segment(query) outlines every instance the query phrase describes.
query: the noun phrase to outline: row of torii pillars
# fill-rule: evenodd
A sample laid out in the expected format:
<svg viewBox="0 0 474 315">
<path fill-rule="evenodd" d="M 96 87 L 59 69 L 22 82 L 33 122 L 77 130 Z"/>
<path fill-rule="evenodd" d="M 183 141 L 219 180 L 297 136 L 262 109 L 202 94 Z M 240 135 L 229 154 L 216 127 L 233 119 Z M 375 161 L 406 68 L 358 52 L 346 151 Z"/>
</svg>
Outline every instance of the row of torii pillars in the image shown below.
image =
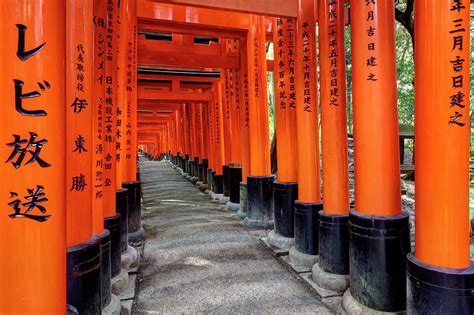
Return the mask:
<svg viewBox="0 0 474 315">
<path fill-rule="evenodd" d="M 136 254 L 127 241 L 143 238 L 140 220 L 140 185 L 136 162 L 138 146 L 150 156 L 164 155 L 210 188 L 216 199 L 228 189 L 231 208 L 240 203 L 239 213 L 247 226 L 274 227 L 269 240 L 279 247 L 291 246 L 292 260 L 313 265 L 314 274 L 332 274 L 347 289 L 346 299 L 376 311 L 422 313 L 469 314 L 473 311 L 474 270 L 469 255 L 469 4 L 462 1 L 416 1 L 415 131 L 416 135 L 416 250 L 411 254 L 408 216 L 401 211 L 399 169 L 394 20 L 393 1 L 351 1 L 351 14 L 355 163 L 355 208 L 350 209 L 347 164 L 347 134 L 345 100 L 344 0 L 300 0 L 297 19 L 274 19 L 278 181 L 271 175 L 270 162 L 264 16 L 250 15 L 251 23 L 245 40 L 239 42 L 241 69 L 221 71 L 221 79 L 211 85 L 212 101 L 181 102 L 170 114 L 137 112 L 137 4 L 135 0 L 25 1 L 6 0 L 1 4 L 0 34 L 4 48 L 0 51 L 2 139 L 1 199 L 4 211 L 0 218 L 0 250 L 6 257 L 0 260 L 0 314 L 62 314 L 69 304 L 69 312 L 94 315 L 111 304 L 111 279 L 119 277 Z M 320 141 L 322 145 L 323 206 L 320 172 Z M 321 142 L 319 138 L 318 98 L 321 105 Z M 319 70 L 317 66 L 316 39 L 319 44 Z"/>
<path fill-rule="evenodd" d="M 156 134 L 156 138 L 143 136 L 140 147 L 150 158 L 167 158 L 188 178 L 232 210 L 250 227 L 273 228 L 266 240 L 274 246 L 290 250 L 290 261 L 313 268 L 313 280 L 323 288 L 345 292 L 343 306 L 348 313 L 355 313 L 354 304 L 361 311 L 407 312 L 415 314 L 470 314 L 474 308 L 474 271 L 470 255 L 469 192 L 469 88 L 468 80 L 469 6 L 457 2 L 416 2 L 415 62 L 416 182 L 415 249 L 411 250 L 409 217 L 401 207 L 394 21 L 394 3 L 389 1 L 351 1 L 350 14 L 352 48 L 355 172 L 355 206 L 351 209 L 349 194 L 344 27 L 347 16 L 343 1 L 303 1 L 299 2 L 298 19 L 274 18 L 273 24 L 275 103 L 278 171 L 276 182 L 270 168 L 265 42 L 265 24 L 262 16 L 253 16 L 246 40 L 240 42 L 241 67 L 236 70 L 222 69 L 220 81 L 213 84 L 214 99 L 209 102 L 183 102 Z M 320 90 L 318 95 L 316 73 L 320 74 Z M 322 146 L 322 171 L 320 167 L 320 142 Z M 319 139 L 319 117 L 321 121 L 321 139 Z M 321 183 L 324 188 L 324 204 L 322 198 Z M 320 46 L 316 55 L 316 40 Z M 319 56 L 319 70 L 315 64 Z"/>
</svg>

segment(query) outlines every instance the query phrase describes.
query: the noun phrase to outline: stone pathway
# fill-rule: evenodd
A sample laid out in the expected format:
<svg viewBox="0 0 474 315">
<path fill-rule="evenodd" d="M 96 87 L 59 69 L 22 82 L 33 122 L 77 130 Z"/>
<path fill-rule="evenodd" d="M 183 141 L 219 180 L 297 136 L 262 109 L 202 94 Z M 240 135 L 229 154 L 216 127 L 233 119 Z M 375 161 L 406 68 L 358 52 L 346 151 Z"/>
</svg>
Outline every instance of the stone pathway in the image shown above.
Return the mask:
<svg viewBox="0 0 474 315">
<path fill-rule="evenodd" d="M 318 296 L 305 287 L 296 277 L 282 266 L 250 231 L 243 227 L 235 215 L 212 201 L 166 163 L 146 161 L 142 158 L 140 167 L 144 200 L 144 215 L 143 224 L 147 233 L 142 260 L 138 275 L 137 288 L 132 314 L 183 314 L 210 313 L 229 314 L 233 313 L 248 314 L 287 314 L 291 313 L 306 314 L 331 314 L 331 311 L 322 304 Z"/>
</svg>

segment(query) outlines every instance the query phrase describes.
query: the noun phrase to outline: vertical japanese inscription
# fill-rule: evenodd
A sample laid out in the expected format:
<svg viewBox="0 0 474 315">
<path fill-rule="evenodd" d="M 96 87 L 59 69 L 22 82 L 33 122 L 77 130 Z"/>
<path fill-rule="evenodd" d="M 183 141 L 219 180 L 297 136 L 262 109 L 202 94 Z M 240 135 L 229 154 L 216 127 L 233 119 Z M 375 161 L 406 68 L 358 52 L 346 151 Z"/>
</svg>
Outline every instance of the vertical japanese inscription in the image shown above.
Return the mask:
<svg viewBox="0 0 474 315">
<path fill-rule="evenodd" d="M 104 132 L 104 95 L 105 87 L 104 89 L 106 43 L 106 23 L 104 13 L 105 13 L 99 3 L 98 8 L 95 13 L 94 20 L 94 32 L 95 36 L 94 51 L 94 102 L 95 100 L 94 113 L 95 118 L 94 121 L 94 162 L 93 166 L 94 174 L 94 178 L 93 197 L 97 200 L 103 200 L 103 194 L 104 166 L 103 154 Z"/>
<path fill-rule="evenodd" d="M 7 205 L 13 211 L 8 215 L 12 219 L 29 219 L 38 222 L 45 222 L 52 216 L 48 214 L 47 204 L 48 199 L 46 196 L 45 187 L 40 184 L 36 184 L 36 188 L 25 187 L 26 195 L 22 190 L 20 198 L 20 193 L 14 191 L 10 191 L 10 199 Z M 28 140 L 17 134 L 12 135 L 13 141 L 5 144 L 7 148 L 11 148 L 11 152 L 7 159 L 4 163 L 10 163 L 17 171 L 23 166 L 27 166 L 34 163 L 41 168 L 46 168 L 52 166 L 41 157 L 41 153 L 44 146 L 48 143 L 47 139 L 36 140 L 39 136 L 35 130 L 30 131 Z M 13 86 L 15 98 L 13 102 L 16 112 L 22 116 L 39 117 L 47 116 L 47 112 L 43 109 L 28 109 L 24 107 L 23 101 L 28 99 L 39 98 L 53 86 L 48 81 L 42 78 L 37 80 L 37 85 L 40 91 L 36 90 L 24 93 L 23 88 L 25 84 L 22 78 L 13 79 L 14 86 Z M 28 27 L 22 24 L 16 24 L 18 35 L 16 55 L 23 67 L 28 67 L 27 63 L 32 61 L 32 58 L 43 52 L 46 47 L 46 41 L 27 51 L 26 44 L 26 38 Z M 26 156 L 30 158 L 24 163 L 23 163 Z"/>
<path fill-rule="evenodd" d="M 465 21 L 463 18 L 465 11 L 470 9 L 464 5 L 463 0 L 451 0 L 451 10 L 452 21 L 449 34 L 452 40 L 451 44 L 450 65 L 452 69 L 451 78 L 452 83 L 450 88 L 451 92 L 448 101 L 450 112 L 448 123 L 450 126 L 464 127 L 469 120 L 467 117 L 470 115 L 465 111 L 466 104 L 469 100 L 469 96 L 465 94 L 465 85 L 469 86 L 469 76 L 465 73 L 469 71 L 469 61 L 466 62 L 464 55 L 469 53 L 469 20 Z"/>
<path fill-rule="evenodd" d="M 377 53 L 376 33 L 377 31 L 375 27 L 375 12 L 376 0 L 365 0 L 367 28 L 365 31 L 368 39 L 366 48 L 368 52 L 368 57 L 366 60 L 366 68 L 367 74 L 366 80 L 370 82 L 371 81 L 373 82 L 378 81 L 377 72 L 377 57 L 374 56 L 378 54 Z"/>
</svg>

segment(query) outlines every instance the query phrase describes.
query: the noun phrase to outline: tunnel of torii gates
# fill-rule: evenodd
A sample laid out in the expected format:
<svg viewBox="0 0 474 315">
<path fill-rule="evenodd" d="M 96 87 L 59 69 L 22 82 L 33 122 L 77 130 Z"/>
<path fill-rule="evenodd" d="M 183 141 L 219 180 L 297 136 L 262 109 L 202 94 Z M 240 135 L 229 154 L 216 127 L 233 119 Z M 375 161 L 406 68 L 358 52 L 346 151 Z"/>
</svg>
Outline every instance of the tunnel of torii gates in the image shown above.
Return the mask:
<svg viewBox="0 0 474 315">
<path fill-rule="evenodd" d="M 469 59 L 469 0 L 416 0 L 415 28 L 416 242 L 411 250 L 408 215 L 401 212 L 394 22 L 394 0 L 351 0 L 349 12 L 342 0 L 169 1 L 149 0 L 2 0 L 0 7 L 1 140 L 0 241 L 0 314 L 60 314 L 65 313 L 98 314 L 112 303 L 111 283 L 136 260 L 136 251 L 129 245 L 145 237 L 141 224 L 140 185 L 137 158 L 139 148 L 149 159 L 165 159 L 237 214 L 247 226 L 272 229 L 267 241 L 277 247 L 289 249 L 291 261 L 312 267 L 315 283 L 344 293 L 343 305 L 349 314 L 352 301 L 366 310 L 420 314 L 472 314 L 474 310 L 474 267 L 470 259 L 469 204 Z M 352 209 L 349 199 L 344 29 L 351 28 L 355 169 L 355 203 Z M 278 175 L 271 175 L 266 71 L 274 71 L 275 80 Z M 266 60 L 266 42 L 274 42 L 274 61 Z"/>
</svg>

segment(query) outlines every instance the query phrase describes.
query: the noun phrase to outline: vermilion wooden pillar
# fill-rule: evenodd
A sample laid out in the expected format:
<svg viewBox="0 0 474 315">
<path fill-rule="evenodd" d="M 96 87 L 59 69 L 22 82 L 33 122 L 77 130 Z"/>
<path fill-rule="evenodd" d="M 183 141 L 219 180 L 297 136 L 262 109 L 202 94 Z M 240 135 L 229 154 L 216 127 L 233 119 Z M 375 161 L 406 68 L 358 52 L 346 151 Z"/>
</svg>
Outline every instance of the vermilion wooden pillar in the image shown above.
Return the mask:
<svg viewBox="0 0 474 315">
<path fill-rule="evenodd" d="M 203 104 L 201 103 L 197 103 L 196 108 L 196 122 L 198 146 L 197 172 L 196 176 L 198 181 L 201 182 L 203 181 L 203 165 L 204 149 L 203 136 L 204 138 L 203 131 Z"/>
<path fill-rule="evenodd" d="M 223 194 L 225 198 L 223 201 L 227 203 L 230 194 L 229 167 L 230 162 L 231 162 L 233 146 L 231 140 L 231 102 L 232 102 L 230 94 L 231 77 L 229 69 L 224 69 L 221 71 L 222 75 L 222 81 L 223 91 L 222 95 L 223 115 L 222 119 L 223 121 L 223 136 L 225 140 L 224 143 L 224 151 L 223 174 Z"/>
<path fill-rule="evenodd" d="M 214 117 L 214 105 L 213 101 L 207 102 L 207 110 L 208 116 L 207 125 L 209 144 L 209 164 L 207 172 L 208 184 L 208 188 L 211 193 L 213 190 L 213 174 L 215 167 L 215 153 L 214 146 L 215 148 L 214 133 L 213 123 Z M 213 84 L 213 91 L 215 87 Z"/>
<path fill-rule="evenodd" d="M 294 203 L 298 195 L 297 173 L 299 168 L 295 161 L 297 156 L 296 121 L 296 82 L 295 51 L 296 47 L 295 40 L 295 20 L 279 18 L 273 20 L 274 69 L 275 105 L 276 125 L 275 129 L 277 149 L 278 175 L 278 180 L 274 185 L 274 215 L 275 227 L 273 231 L 269 233 L 268 241 L 276 247 L 290 249 L 294 242 Z"/>
<path fill-rule="evenodd" d="M 408 216 L 401 213 L 400 178 L 398 131 L 397 99 L 394 21 L 394 3 L 389 1 L 376 1 L 369 3 L 361 0 L 351 2 L 351 25 L 353 80 L 353 93 L 355 169 L 355 209 L 350 214 L 350 261 L 351 283 L 350 294 L 361 304 L 372 309 L 389 312 L 402 311 L 406 308 L 406 256 L 410 249 Z M 367 291 L 374 292 L 369 297 Z"/>
<path fill-rule="evenodd" d="M 415 214 L 416 234 L 415 253 L 408 254 L 408 288 L 407 311 L 411 313 L 470 314 L 474 313 L 474 265 L 470 258 L 469 185 L 470 97 L 470 21 L 469 1 L 416 1 L 415 56 L 415 136 L 416 210 Z"/>
<path fill-rule="evenodd" d="M 292 248 L 290 257 L 294 262 L 304 264 L 311 267 L 315 264 L 318 251 L 318 213 L 322 208 L 320 189 L 320 169 L 318 107 L 316 44 L 316 27 L 317 3 L 313 0 L 298 0 L 298 18 L 296 26 L 296 35 L 295 62 L 296 72 L 295 76 L 296 84 L 297 139 L 298 155 L 298 199 L 295 203 L 295 247 Z"/>
<path fill-rule="evenodd" d="M 137 0 L 121 0 L 121 13 L 120 50 L 120 59 L 119 74 L 121 78 L 121 84 L 119 84 L 122 90 L 119 94 L 122 98 L 121 108 L 122 112 L 120 125 L 121 147 L 120 158 L 122 165 L 122 179 L 121 186 L 127 190 L 128 202 L 128 212 L 127 237 L 133 244 L 143 238 L 145 233 L 141 226 L 141 196 L 140 181 L 137 181 L 137 148 L 136 144 L 137 122 L 137 43 Z M 133 248 L 129 246 L 128 250 L 134 252 Z"/>
<path fill-rule="evenodd" d="M 66 20 L 71 22 L 66 24 L 66 101 L 69 106 L 66 111 L 67 132 L 66 137 L 66 200 L 67 222 L 67 260 L 68 264 L 67 297 L 68 304 L 73 306 L 81 313 L 101 313 L 100 269 L 101 249 L 100 241 L 97 236 L 92 237 L 92 155 L 93 149 L 89 146 L 92 142 L 93 102 L 92 94 L 93 78 L 93 34 L 92 30 L 93 10 L 93 0 L 74 1 L 70 0 L 66 2 Z M 84 271 L 79 274 L 74 271 L 78 267 Z"/>
<path fill-rule="evenodd" d="M 201 120 L 202 136 L 202 148 L 203 152 L 202 157 L 202 185 L 208 185 L 208 179 L 209 157 L 210 151 L 209 146 L 210 148 L 209 131 L 209 116 L 208 103 L 202 103 L 202 116 Z M 210 186 L 202 186 L 203 190 L 206 190 Z"/>
<path fill-rule="evenodd" d="M 222 96 L 223 90 L 221 81 L 214 84 L 213 90 L 214 92 L 213 120 L 212 120 L 214 127 L 214 145 L 215 151 L 214 157 L 213 180 L 213 187 L 214 199 L 220 199 L 223 194 L 223 163 L 225 158 L 224 145 L 225 147 L 224 140 L 225 141 L 223 133 L 223 111 Z"/>
<path fill-rule="evenodd" d="M 240 70 L 230 70 L 229 72 L 230 80 L 229 93 L 231 101 L 230 104 L 230 136 L 231 154 L 229 166 L 229 201 L 227 204 L 227 208 L 232 211 L 236 211 L 240 210 L 240 185 L 242 178 L 242 167 L 241 128 L 241 93 Z M 232 40 L 233 45 L 238 46 L 238 40 Z"/>
<path fill-rule="evenodd" d="M 92 100 L 90 107 L 93 112 L 92 139 L 90 143 L 90 149 L 92 153 L 92 177 L 91 182 L 92 204 L 92 226 L 94 234 L 99 236 L 101 244 L 101 307 L 104 308 L 111 302 L 111 269 L 110 232 L 104 228 L 104 148 L 105 88 L 105 70 L 104 66 L 106 59 L 105 53 L 106 49 L 106 28 L 105 24 L 106 6 L 104 1 L 98 0 L 93 0 L 93 32 L 94 36 L 93 59 L 93 82 L 92 86 L 93 90 Z"/>
<path fill-rule="evenodd" d="M 242 156 L 241 160 L 242 174 L 242 181 L 240 185 L 240 209 L 237 213 L 237 215 L 240 219 L 244 219 L 248 214 L 247 180 L 250 172 L 250 149 L 249 128 L 250 124 L 249 117 L 250 95 L 249 84 L 249 59 L 247 45 L 249 36 L 239 39 L 240 69 L 240 77 L 241 95 L 240 95 L 242 107 L 240 114 L 241 147 Z"/>
<path fill-rule="evenodd" d="M 274 178 L 271 174 L 270 163 L 270 146 L 268 116 L 267 73 L 266 60 L 266 33 L 264 18 L 263 16 L 252 16 L 252 24 L 248 33 L 247 39 L 248 73 L 249 98 L 250 102 L 249 109 L 249 144 L 251 148 L 250 153 L 250 175 L 247 182 L 248 198 L 248 215 L 245 219 L 243 223 L 249 226 L 264 227 L 271 227 L 273 224 L 273 184 Z"/>
<path fill-rule="evenodd" d="M 116 18 L 119 15 L 117 2 L 106 4 L 105 21 L 105 60 L 104 64 L 105 72 L 103 79 L 105 92 L 104 99 L 104 114 L 103 120 L 104 133 L 103 164 L 104 168 L 103 177 L 104 217 L 104 227 L 111 232 L 111 276 L 114 277 L 120 274 L 122 232 L 121 234 L 122 219 L 121 215 L 116 210 L 116 134 L 117 130 L 116 126 L 117 98 L 117 35 L 119 28 Z"/>
<path fill-rule="evenodd" d="M 183 125 L 184 129 L 185 147 L 185 167 L 184 172 L 189 175 L 189 165 L 191 150 L 190 151 L 191 145 L 190 139 L 189 132 L 190 134 L 189 117 L 189 103 L 184 103 L 182 106 Z"/>
<path fill-rule="evenodd" d="M 64 314 L 66 310 L 66 170 L 65 162 L 66 147 L 66 95 L 65 76 L 66 2 L 61 0 L 35 1 L 19 1 L 7 0 L 0 3 L 0 36 L 2 44 L 0 55 L 0 76 L 2 84 L 0 91 L 1 134 L 0 195 L 3 210 L 0 219 L 0 250 L 4 255 L 0 262 L 0 314 Z"/>
<path fill-rule="evenodd" d="M 318 9 L 320 62 L 320 85 L 322 140 L 322 168 L 324 203 L 324 211 L 319 212 L 319 263 L 313 267 L 313 279 L 318 285 L 330 290 L 345 291 L 349 285 L 349 237 L 348 222 L 349 206 L 348 147 L 346 100 L 346 79 L 344 29 L 345 9 L 343 0 L 320 0 Z M 334 281 L 331 284 L 324 280 L 327 272 Z"/>
</svg>

